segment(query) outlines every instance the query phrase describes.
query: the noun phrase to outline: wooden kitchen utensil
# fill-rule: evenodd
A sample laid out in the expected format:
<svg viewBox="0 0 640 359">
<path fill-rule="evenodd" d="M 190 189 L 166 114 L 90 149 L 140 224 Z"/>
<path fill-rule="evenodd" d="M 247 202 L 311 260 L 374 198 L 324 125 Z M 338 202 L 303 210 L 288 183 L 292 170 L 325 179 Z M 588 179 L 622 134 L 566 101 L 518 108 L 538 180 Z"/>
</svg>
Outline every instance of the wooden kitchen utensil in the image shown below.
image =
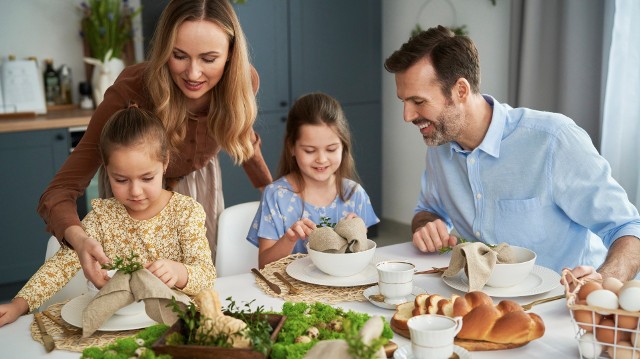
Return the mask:
<svg viewBox="0 0 640 359">
<path fill-rule="evenodd" d="M 47 333 L 46 328 L 43 321 L 41 316 L 42 314 L 38 312 L 34 314 L 35 319 L 42 336 L 43 341 L 45 349 L 47 352 L 51 352 L 55 347 L 55 342 L 54 342 L 52 337 Z"/>
<path fill-rule="evenodd" d="M 276 294 L 280 294 L 282 292 L 281 291 L 280 287 L 270 281 L 260 273 L 259 269 L 253 268 L 250 270 L 255 274 L 267 284 Z"/>
</svg>

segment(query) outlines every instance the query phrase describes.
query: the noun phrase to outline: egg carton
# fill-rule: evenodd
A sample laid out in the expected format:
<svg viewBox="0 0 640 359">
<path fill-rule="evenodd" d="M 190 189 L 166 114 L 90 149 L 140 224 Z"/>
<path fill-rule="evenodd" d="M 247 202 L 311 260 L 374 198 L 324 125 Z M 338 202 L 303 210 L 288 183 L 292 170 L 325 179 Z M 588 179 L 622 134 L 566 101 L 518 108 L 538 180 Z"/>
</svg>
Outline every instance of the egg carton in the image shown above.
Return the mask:
<svg viewBox="0 0 640 359">
<path fill-rule="evenodd" d="M 577 293 L 586 282 L 575 278 L 570 270 L 564 270 L 562 274 L 567 295 L 567 307 L 570 312 L 572 322 L 576 333 L 575 338 L 577 342 L 581 358 L 587 359 L 600 358 L 631 359 L 640 359 L 640 311 L 636 312 L 627 311 L 622 309 L 610 309 L 582 304 L 577 304 Z M 571 291 L 568 285 L 568 277 L 579 284 Z M 613 322 L 601 323 L 605 319 L 609 319 Z M 594 333 L 598 333 L 599 341 Z M 623 324 L 624 328 L 618 325 Z"/>
</svg>

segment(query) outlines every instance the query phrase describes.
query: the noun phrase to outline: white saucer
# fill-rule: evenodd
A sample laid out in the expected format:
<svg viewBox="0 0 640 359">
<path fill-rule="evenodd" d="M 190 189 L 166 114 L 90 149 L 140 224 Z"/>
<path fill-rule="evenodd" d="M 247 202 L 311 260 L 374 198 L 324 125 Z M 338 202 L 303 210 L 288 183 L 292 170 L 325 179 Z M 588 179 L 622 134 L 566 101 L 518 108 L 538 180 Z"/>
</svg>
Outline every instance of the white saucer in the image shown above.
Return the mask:
<svg viewBox="0 0 640 359">
<path fill-rule="evenodd" d="M 374 264 L 387 259 L 375 256 L 369 265 L 361 272 L 351 276 L 345 277 L 338 277 L 327 274 L 316 267 L 309 256 L 296 259 L 286 266 L 286 271 L 291 277 L 303 282 L 308 283 L 333 287 L 347 287 L 374 284 L 378 282 L 378 274 Z"/>
<path fill-rule="evenodd" d="M 380 294 L 378 285 L 375 285 L 364 290 L 363 295 L 373 304 L 381 308 L 395 310 L 398 304 L 390 304 L 392 303 L 374 301 L 369 298 L 372 295 Z M 402 303 L 407 302 L 413 301 L 418 294 L 426 293 L 426 291 L 420 287 L 414 286 L 411 294 L 405 297 Z"/>
<path fill-rule="evenodd" d="M 399 348 L 394 353 L 393 359 L 414 359 L 411 346 L 410 344 Z M 470 359 L 471 355 L 468 351 L 461 347 L 454 344 L 454 353 L 456 353 L 460 359 Z"/>
<path fill-rule="evenodd" d="M 481 290 L 490 296 L 495 297 L 516 297 L 536 295 L 550 291 L 560 285 L 560 275 L 551 269 L 541 266 L 535 265 L 528 277 L 516 285 L 509 287 L 500 288 L 496 287 L 484 286 Z M 452 277 L 446 277 L 442 276 L 443 281 L 452 288 L 465 292 L 469 291 L 468 279 L 462 270 L 458 274 Z"/>
<path fill-rule="evenodd" d="M 157 323 L 144 312 L 140 314 L 134 315 L 114 315 L 103 323 L 101 327 L 97 330 L 104 331 L 114 331 L 131 330 L 149 327 Z M 93 297 L 86 293 L 73 299 L 72 299 L 63 306 L 61 310 L 61 317 L 68 323 L 76 327 L 82 328 L 82 316 L 84 308 L 89 304 Z"/>
</svg>

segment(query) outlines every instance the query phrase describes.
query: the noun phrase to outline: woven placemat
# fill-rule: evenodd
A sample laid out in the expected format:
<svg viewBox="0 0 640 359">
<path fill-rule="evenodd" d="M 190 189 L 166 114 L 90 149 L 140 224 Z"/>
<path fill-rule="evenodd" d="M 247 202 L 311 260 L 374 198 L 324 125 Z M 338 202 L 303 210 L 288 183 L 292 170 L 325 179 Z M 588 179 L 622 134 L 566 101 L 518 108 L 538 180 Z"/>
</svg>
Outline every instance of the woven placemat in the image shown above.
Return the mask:
<svg viewBox="0 0 640 359">
<path fill-rule="evenodd" d="M 86 338 L 82 338 L 82 332 L 81 328 L 77 328 L 70 325 L 65 325 L 69 329 L 75 330 L 76 334 L 66 334 L 61 327 L 49 318 L 43 315 L 42 318 L 47 331 L 52 337 L 55 343 L 56 349 L 65 350 L 75 352 L 82 352 L 85 348 L 93 346 L 104 346 L 113 343 L 116 339 L 132 336 L 138 333 L 142 329 L 124 331 L 110 332 L 97 331 L 90 337 Z M 60 322 L 66 324 L 60 315 L 62 307 L 66 302 L 55 304 L 48 307 L 47 311 Z M 42 337 L 34 318 L 30 328 L 32 338 L 38 342 L 43 343 Z"/>
<path fill-rule="evenodd" d="M 273 291 L 260 279 L 256 276 L 256 283 L 264 292 L 272 296 L 281 298 L 287 301 L 311 303 L 320 302 L 330 304 L 341 302 L 356 301 L 367 301 L 363 294 L 365 289 L 371 286 L 371 284 L 367 285 L 348 287 L 332 287 L 306 283 L 293 278 L 286 273 L 286 269 L 287 265 L 295 260 L 306 256 L 308 254 L 299 254 L 291 255 L 269 264 L 260 271 L 266 278 L 280 286 L 282 290 L 281 294 L 277 294 Z M 302 294 L 290 295 L 285 284 L 273 274 L 278 271 L 296 287 L 302 290 Z"/>
</svg>

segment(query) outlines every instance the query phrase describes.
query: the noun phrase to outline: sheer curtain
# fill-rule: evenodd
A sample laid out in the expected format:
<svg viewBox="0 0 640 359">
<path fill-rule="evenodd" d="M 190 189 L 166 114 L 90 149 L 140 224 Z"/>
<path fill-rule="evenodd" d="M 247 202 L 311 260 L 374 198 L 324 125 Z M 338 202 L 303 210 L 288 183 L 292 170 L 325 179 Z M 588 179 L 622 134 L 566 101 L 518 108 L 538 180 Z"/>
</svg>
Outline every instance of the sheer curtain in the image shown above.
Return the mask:
<svg viewBox="0 0 640 359">
<path fill-rule="evenodd" d="M 616 0 L 611 33 L 611 44 L 608 59 L 601 137 L 601 154 L 611 163 L 613 177 L 620 183 L 627 192 L 630 200 L 640 209 L 640 20 L 640 1 L 634 0 Z"/>
</svg>

